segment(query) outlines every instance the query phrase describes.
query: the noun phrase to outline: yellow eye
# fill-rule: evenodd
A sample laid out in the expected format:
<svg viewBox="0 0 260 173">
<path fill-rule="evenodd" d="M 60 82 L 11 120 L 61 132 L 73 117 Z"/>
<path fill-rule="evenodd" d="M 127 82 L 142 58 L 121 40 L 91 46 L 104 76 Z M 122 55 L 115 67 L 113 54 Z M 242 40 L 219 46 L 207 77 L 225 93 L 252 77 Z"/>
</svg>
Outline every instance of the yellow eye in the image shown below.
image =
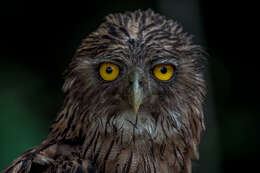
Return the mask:
<svg viewBox="0 0 260 173">
<path fill-rule="evenodd" d="M 105 62 L 106 63 L 102 63 L 100 66 L 99 71 L 101 77 L 106 81 L 112 81 L 116 79 L 118 77 L 119 73 L 119 67 L 116 65 L 111 63 Z"/>
<path fill-rule="evenodd" d="M 174 71 L 174 67 L 172 65 L 166 64 L 159 64 L 155 66 L 153 70 L 153 73 L 156 78 L 163 81 L 167 81 L 167 80 L 171 79 L 171 78 L 173 75 Z"/>
</svg>

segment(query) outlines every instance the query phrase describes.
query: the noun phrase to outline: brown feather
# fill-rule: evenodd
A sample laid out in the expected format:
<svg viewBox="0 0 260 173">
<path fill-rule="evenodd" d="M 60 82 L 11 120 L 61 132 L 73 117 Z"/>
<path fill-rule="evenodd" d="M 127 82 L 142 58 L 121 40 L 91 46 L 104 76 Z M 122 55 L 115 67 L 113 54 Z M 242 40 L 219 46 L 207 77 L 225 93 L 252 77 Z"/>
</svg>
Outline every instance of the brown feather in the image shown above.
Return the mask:
<svg viewBox="0 0 260 173">
<path fill-rule="evenodd" d="M 66 95 L 63 106 L 52 126 L 50 134 L 42 144 L 25 153 L 2 173 L 13 172 L 98 172 L 102 173 L 119 172 L 130 172 L 191 173 L 191 158 L 198 159 L 199 155 L 197 149 L 200 139 L 201 132 L 205 129 L 202 106 L 205 93 L 205 86 L 203 77 L 201 60 L 204 60 L 204 53 L 201 47 L 192 43 L 192 37 L 188 35 L 176 21 L 167 19 L 151 10 L 139 11 L 108 15 L 98 29 L 85 38 L 76 53 L 67 71 L 67 77 L 63 88 Z M 145 96 L 136 117 L 131 113 L 131 108 L 127 101 L 128 77 L 131 66 L 142 69 L 144 76 L 142 83 L 143 91 Z M 152 75 L 150 71 L 154 62 L 172 62 L 176 68 L 175 76 L 167 82 L 158 81 Z M 97 69 L 99 64 L 104 61 L 111 61 L 120 63 L 121 67 L 120 76 L 114 81 L 108 83 L 101 80 Z"/>
</svg>

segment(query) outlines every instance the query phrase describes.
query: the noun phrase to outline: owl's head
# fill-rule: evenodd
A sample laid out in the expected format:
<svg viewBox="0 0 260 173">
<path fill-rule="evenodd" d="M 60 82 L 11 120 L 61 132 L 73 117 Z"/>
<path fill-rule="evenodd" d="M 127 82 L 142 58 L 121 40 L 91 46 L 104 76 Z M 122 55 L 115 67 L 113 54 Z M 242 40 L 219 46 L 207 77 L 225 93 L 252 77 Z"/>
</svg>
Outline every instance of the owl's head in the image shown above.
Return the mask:
<svg viewBox="0 0 260 173">
<path fill-rule="evenodd" d="M 203 121 L 202 101 L 204 94 L 204 82 L 201 70 L 201 61 L 203 58 L 203 52 L 199 46 L 193 44 L 190 36 L 183 32 L 182 28 L 175 20 L 168 20 L 150 10 L 145 11 L 140 11 L 121 13 L 107 16 L 104 23 L 99 26 L 97 30 L 84 39 L 70 65 L 66 81 L 64 85 L 64 90 L 66 94 L 65 104 L 54 126 L 54 130 L 58 128 L 64 127 L 61 133 L 65 137 L 78 136 L 84 134 L 84 130 L 88 131 L 97 128 L 101 132 L 105 134 L 112 134 L 124 133 L 125 141 L 131 140 L 135 137 L 143 140 L 150 139 L 158 142 L 172 139 L 181 138 L 188 143 L 193 140 L 198 143 L 201 130 L 204 128 Z"/>
</svg>

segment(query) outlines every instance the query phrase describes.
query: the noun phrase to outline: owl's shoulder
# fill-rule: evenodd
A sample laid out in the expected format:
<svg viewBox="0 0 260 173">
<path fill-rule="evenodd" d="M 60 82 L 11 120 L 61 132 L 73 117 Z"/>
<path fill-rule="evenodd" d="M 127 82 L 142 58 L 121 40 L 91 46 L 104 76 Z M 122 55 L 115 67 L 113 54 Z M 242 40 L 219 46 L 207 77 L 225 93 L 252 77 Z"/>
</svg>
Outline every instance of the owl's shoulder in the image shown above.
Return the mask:
<svg viewBox="0 0 260 173">
<path fill-rule="evenodd" d="M 47 144 L 49 145 L 43 144 L 35 147 L 22 154 L 20 157 L 13 161 L 9 167 L 2 171 L 2 173 L 40 173 L 63 172 L 68 172 L 91 173 L 95 173 L 96 168 L 92 166 L 88 160 L 84 160 L 79 157 L 79 153 L 75 151 L 74 147 L 70 147 L 69 145 Z"/>
</svg>

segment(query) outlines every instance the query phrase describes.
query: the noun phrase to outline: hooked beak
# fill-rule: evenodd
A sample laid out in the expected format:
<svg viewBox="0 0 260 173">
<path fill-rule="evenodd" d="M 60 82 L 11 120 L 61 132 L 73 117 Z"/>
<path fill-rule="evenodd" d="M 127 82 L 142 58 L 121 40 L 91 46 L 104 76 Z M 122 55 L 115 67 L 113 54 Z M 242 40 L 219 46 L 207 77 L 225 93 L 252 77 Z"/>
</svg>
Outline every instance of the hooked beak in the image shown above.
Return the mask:
<svg viewBox="0 0 260 173">
<path fill-rule="evenodd" d="M 128 96 L 128 101 L 131 106 L 132 106 L 134 115 L 137 115 L 138 111 L 143 99 L 143 89 L 141 85 L 140 87 L 140 80 L 142 80 L 140 74 L 135 70 L 134 72 L 130 74 L 129 79 L 130 87 L 129 85 Z"/>
</svg>

